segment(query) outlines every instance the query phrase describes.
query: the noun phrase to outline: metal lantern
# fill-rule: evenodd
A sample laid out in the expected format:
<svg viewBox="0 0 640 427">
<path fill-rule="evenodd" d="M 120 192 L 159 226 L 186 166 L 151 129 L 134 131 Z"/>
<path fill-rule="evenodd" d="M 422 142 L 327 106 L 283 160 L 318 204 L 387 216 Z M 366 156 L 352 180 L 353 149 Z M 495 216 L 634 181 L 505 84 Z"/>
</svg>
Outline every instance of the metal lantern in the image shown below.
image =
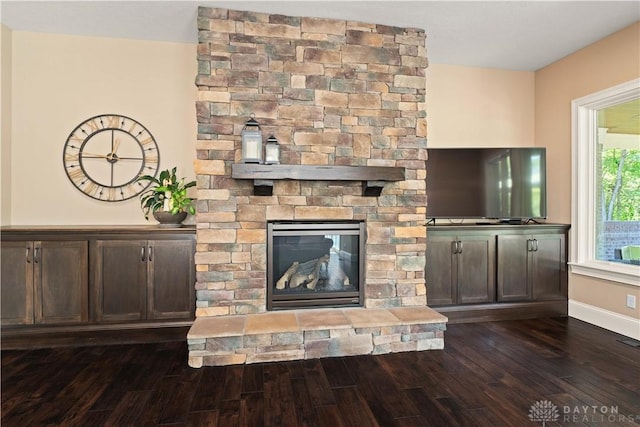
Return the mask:
<svg viewBox="0 0 640 427">
<path fill-rule="evenodd" d="M 280 145 L 274 135 L 269 136 L 265 145 L 265 164 L 280 164 Z"/>
<path fill-rule="evenodd" d="M 242 132 L 242 154 L 241 163 L 256 163 L 261 164 L 263 159 L 262 154 L 262 133 L 260 129 L 259 124 L 254 118 L 253 113 L 250 119 L 246 122 Z"/>
</svg>

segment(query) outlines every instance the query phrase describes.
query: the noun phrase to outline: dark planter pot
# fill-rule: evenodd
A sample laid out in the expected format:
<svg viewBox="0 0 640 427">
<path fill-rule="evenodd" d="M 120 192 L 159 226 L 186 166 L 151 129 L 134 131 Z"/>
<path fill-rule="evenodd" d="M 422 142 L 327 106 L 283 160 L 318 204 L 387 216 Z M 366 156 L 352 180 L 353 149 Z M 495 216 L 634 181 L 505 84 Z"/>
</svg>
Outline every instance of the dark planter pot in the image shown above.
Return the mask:
<svg viewBox="0 0 640 427">
<path fill-rule="evenodd" d="M 182 222 L 187 217 L 187 212 L 181 212 L 174 214 L 170 212 L 161 211 L 153 212 L 153 217 L 158 221 L 160 226 L 175 227 L 182 226 Z"/>
</svg>

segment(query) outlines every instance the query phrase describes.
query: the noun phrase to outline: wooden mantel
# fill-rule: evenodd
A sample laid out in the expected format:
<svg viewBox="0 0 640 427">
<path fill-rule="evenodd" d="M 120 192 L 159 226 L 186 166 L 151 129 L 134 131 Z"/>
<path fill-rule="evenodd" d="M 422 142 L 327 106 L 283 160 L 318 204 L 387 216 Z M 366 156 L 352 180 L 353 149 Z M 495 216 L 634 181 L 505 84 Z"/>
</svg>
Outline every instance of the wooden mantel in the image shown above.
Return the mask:
<svg viewBox="0 0 640 427">
<path fill-rule="evenodd" d="M 405 179 L 405 169 L 401 167 L 367 166 L 341 166 L 319 165 L 270 165 L 237 163 L 232 165 L 232 179 L 254 179 L 254 195 L 272 196 L 273 184 L 274 180 L 305 180 L 328 181 L 363 181 L 363 196 L 379 196 L 385 184 L 392 181 L 401 181 Z"/>
</svg>

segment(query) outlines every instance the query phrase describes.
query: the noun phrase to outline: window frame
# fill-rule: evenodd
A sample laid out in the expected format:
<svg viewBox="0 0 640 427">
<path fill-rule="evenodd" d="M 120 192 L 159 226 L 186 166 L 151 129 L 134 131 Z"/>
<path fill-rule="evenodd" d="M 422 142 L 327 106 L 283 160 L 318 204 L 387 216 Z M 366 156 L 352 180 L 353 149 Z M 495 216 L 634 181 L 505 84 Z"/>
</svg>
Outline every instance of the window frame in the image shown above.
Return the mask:
<svg viewBox="0 0 640 427">
<path fill-rule="evenodd" d="M 640 287 L 640 266 L 596 259 L 596 188 L 597 178 L 596 174 L 597 132 L 597 111 L 601 109 L 632 100 L 640 97 L 640 79 L 635 79 L 571 101 L 572 115 L 572 227 L 570 243 L 570 252 L 571 256 L 569 264 L 572 273 L 623 283 Z"/>
</svg>

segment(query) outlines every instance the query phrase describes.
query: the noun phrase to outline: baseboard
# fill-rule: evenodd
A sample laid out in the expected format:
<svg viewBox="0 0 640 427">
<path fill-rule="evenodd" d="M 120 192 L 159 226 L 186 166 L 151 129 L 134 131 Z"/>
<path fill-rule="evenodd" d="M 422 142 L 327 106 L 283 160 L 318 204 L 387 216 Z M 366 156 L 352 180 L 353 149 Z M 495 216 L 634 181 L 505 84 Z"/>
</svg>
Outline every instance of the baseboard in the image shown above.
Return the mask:
<svg viewBox="0 0 640 427">
<path fill-rule="evenodd" d="M 573 300 L 569 300 L 568 312 L 569 316 L 620 334 L 640 341 L 640 320 L 611 311 Z"/>
</svg>

